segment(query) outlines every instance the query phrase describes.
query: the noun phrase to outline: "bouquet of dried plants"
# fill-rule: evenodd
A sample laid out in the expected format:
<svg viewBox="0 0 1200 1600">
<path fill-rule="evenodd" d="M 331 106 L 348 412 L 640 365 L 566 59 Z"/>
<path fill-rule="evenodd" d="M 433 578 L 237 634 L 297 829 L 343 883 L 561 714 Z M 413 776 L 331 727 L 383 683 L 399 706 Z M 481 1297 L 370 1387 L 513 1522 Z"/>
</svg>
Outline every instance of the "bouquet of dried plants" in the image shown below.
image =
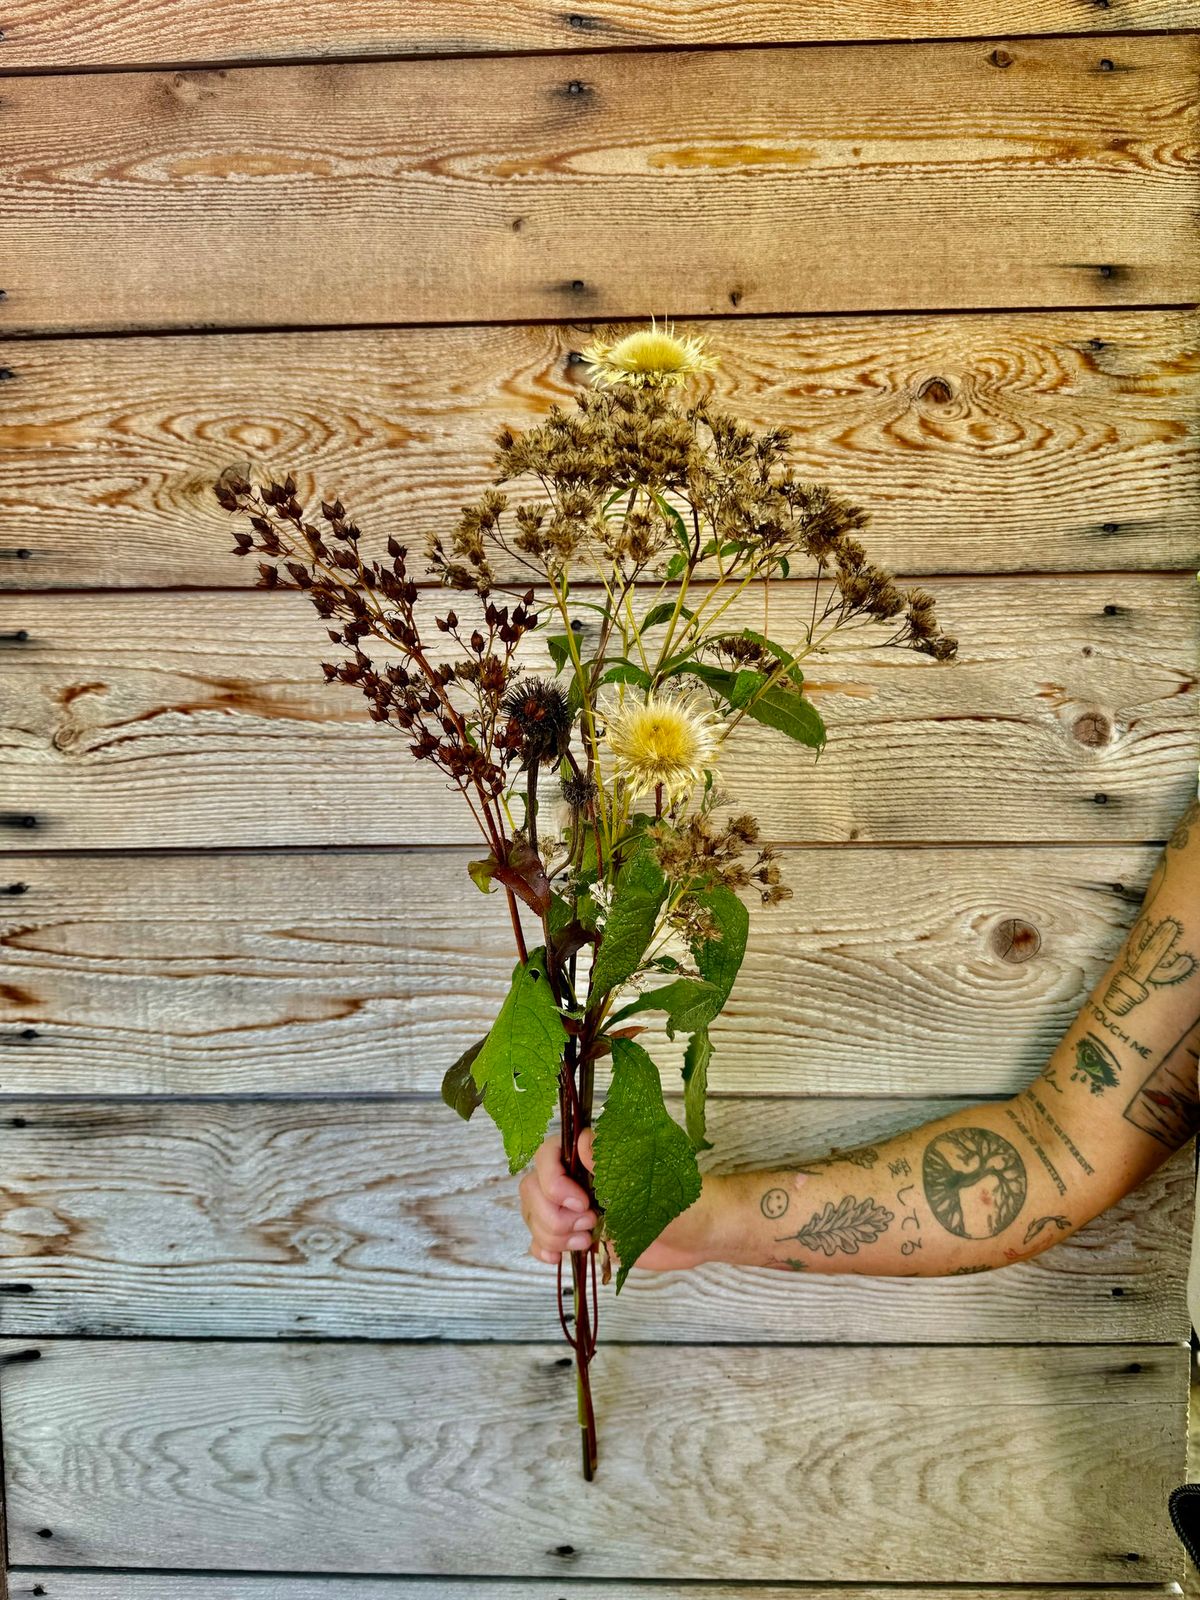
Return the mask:
<svg viewBox="0 0 1200 1600">
<path fill-rule="evenodd" d="M 256 490 L 243 467 L 226 469 L 215 485 L 220 505 L 249 518 L 234 553 L 258 553 L 259 585 L 305 590 L 345 658 L 321 664 L 327 682 L 359 686 L 374 720 L 400 729 L 414 758 L 440 770 L 471 811 L 486 851 L 468 867 L 478 889 L 506 897 L 517 954 L 510 989 L 491 1028 L 446 1071 L 442 1096 L 465 1119 L 481 1105 L 500 1130 L 511 1174 L 528 1165 L 558 1111 L 564 1167 L 592 1198 L 600 1219 L 591 1247 L 570 1253 L 573 1306 L 568 1314 L 559 1258 L 558 1317 L 576 1358 L 584 1476 L 595 1473 L 596 1433 L 588 1370 L 597 1344 L 597 1251 L 606 1284 L 615 1258 L 617 1294 L 637 1256 L 700 1194 L 711 1027 L 730 995 L 747 943 L 746 891 L 769 907 L 788 896 L 775 850 L 719 785 L 728 741 L 747 718 L 820 753 L 827 731 L 805 688 L 803 662 L 849 628 L 874 627 L 878 641 L 949 659 L 956 642 L 939 632 L 929 593 L 899 587 L 854 537 L 868 513 L 794 472 L 784 427 L 756 431 L 702 395 L 685 405 L 686 385 L 717 365 L 703 340 L 654 325 L 587 346 L 592 383 L 528 431 L 497 433 L 494 480 L 451 530 L 428 541 L 423 587 L 407 548 L 389 536 L 384 560 L 363 552 L 361 531 L 336 498 L 309 521 L 292 474 Z M 685 1127 L 668 1114 L 657 1065 L 638 1040 L 648 1015 L 687 1041 L 681 1072 Z M 769 636 L 769 593 L 803 558 L 814 569 L 811 605 L 795 638 Z M 580 1132 L 592 1122 L 595 1065 L 606 1057 L 612 1077 L 595 1129 L 592 1177 L 576 1149 Z M 761 601 L 760 628 L 744 625 L 746 599 Z M 457 596 L 439 609 L 431 579 Z M 529 491 L 512 497 L 497 486 L 512 482 Z"/>
</svg>

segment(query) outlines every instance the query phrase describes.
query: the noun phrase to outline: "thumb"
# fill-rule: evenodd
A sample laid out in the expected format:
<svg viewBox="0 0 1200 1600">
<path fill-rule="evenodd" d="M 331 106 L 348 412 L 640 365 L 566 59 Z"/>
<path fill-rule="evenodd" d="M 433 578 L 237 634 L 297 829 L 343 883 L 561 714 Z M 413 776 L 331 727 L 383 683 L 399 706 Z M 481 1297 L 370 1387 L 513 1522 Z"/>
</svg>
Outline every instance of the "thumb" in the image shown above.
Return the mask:
<svg viewBox="0 0 1200 1600">
<path fill-rule="evenodd" d="M 594 1172 L 593 1135 L 594 1129 L 590 1126 L 580 1131 L 577 1143 L 578 1152 L 583 1163 L 589 1172 Z"/>
</svg>

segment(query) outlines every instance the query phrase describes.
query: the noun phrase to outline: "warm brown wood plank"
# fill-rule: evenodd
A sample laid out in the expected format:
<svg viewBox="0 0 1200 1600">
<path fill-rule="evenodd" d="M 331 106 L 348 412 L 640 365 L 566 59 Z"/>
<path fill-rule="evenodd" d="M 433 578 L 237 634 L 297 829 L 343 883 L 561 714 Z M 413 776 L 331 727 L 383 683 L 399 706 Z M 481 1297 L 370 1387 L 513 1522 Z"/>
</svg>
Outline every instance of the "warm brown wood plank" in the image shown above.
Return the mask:
<svg viewBox="0 0 1200 1600">
<path fill-rule="evenodd" d="M 41 340 L 6 346 L 0 438 L 0 575 L 7 586 L 26 588 L 253 584 L 254 565 L 231 557 L 230 518 L 214 503 L 210 483 L 231 460 L 249 459 L 257 476 L 294 470 L 304 495 L 341 496 L 367 534 L 392 531 L 419 551 L 429 530 L 452 526 L 460 508 L 490 482 L 492 441 L 499 425 L 532 426 L 554 402 L 569 406 L 587 368 L 571 359 L 591 335 L 582 324 Z M 798 469 L 868 507 L 874 557 L 898 572 L 1179 568 L 1200 565 L 1197 427 L 1200 353 L 1196 312 L 1105 310 L 1021 314 L 753 319 L 688 324 L 710 338 L 722 361 L 712 391 L 746 421 L 791 427 Z M 515 503 L 529 491 L 509 484 Z"/>
<path fill-rule="evenodd" d="M 9 1101 L 0 1120 L 0 1295 L 5 1334 L 310 1335 L 341 1337 L 547 1340 L 557 1335 L 553 1268 L 534 1259 L 494 1128 L 482 1116 L 464 1124 L 440 1101 L 422 1104 L 366 1103 L 63 1105 Z M 601 1340 L 660 1339 L 675 1343 L 785 1341 L 880 1343 L 1187 1341 L 1189 1325 L 1183 1296 L 1196 1183 L 1190 1144 L 1128 1198 L 1035 1260 L 968 1278 L 908 1279 L 805 1275 L 711 1265 L 693 1272 L 635 1273 L 620 1296 L 601 1290 Z M 712 1104 L 704 1171 L 746 1170 L 779 1164 L 885 1137 L 959 1109 L 966 1100 L 824 1100 L 765 1098 Z M 668 1109 L 682 1123 L 681 1098 L 672 1094 Z"/>
<path fill-rule="evenodd" d="M 1198 752 L 1196 642 L 1200 628 L 1200 585 L 1187 573 L 935 580 L 942 625 L 960 637 L 959 660 L 942 664 L 906 651 L 859 648 L 809 662 L 808 686 L 832 730 L 822 757 L 744 723 L 723 761 L 726 786 L 735 797 L 750 797 L 767 833 L 778 840 L 1133 840 L 1164 837 L 1195 787 Z M 318 664 L 330 647 L 323 627 L 304 595 L 256 591 L 224 594 L 154 592 L 108 596 L 99 628 L 92 596 L 33 594 L 3 599 L 0 620 L 13 668 L 0 683 L 0 811 L 6 848 L 181 845 L 468 842 L 473 825 L 463 804 L 449 801 L 441 775 L 412 761 L 396 728 L 370 722 L 362 695 L 350 686 L 324 684 Z M 771 631 L 790 641 L 801 638 L 811 606 L 807 582 L 772 590 Z M 726 617 L 761 626 L 760 602 Z M 541 633 L 530 636 L 529 663 L 544 659 Z"/>
<path fill-rule="evenodd" d="M 164 11 L 149 11 L 135 0 L 73 0 L 70 5 L 49 6 L 45 0 L 11 0 L 5 12 L 3 67 L 15 69 L 367 55 L 497 52 L 672 45 L 705 45 L 977 35 L 984 33 L 1093 33 L 1108 29 L 1149 30 L 1197 27 L 1200 15 L 1193 0 L 1112 0 L 1104 7 L 1065 0 L 1017 0 L 979 5 L 968 0 L 927 0 L 917 11 L 904 0 L 738 0 L 716 7 L 699 0 L 593 0 L 585 13 L 573 13 L 547 0 L 506 0 L 483 8 L 469 0 L 355 0 L 354 6 L 319 0 L 298 7 L 279 0 L 256 0 L 253 29 L 247 29 L 240 0 L 176 0 Z"/>
<path fill-rule="evenodd" d="M 501 897 L 482 900 L 464 870 L 470 852 L 289 852 L 266 854 L 216 851 L 192 855 L 16 855 L 0 877 L 0 941 L 6 969 L 0 991 L 0 1091 L 26 1095 L 438 1092 L 444 1068 L 490 1025 L 509 982 L 515 952 Z M 752 908 L 750 943 L 737 988 L 715 1029 L 711 1089 L 719 1094 L 977 1094 L 1014 1092 L 1035 1076 L 1124 938 L 1159 853 L 1157 847 L 1049 847 L 798 850 L 786 852 L 782 868 L 796 896 L 776 909 Z M 679 1050 L 654 1037 L 656 1055 L 673 1072 Z"/>
<path fill-rule="evenodd" d="M 43 1592 L 51 1600 L 665 1600 L 660 1584 L 587 1582 L 582 1588 L 567 1578 L 518 1581 L 441 1578 L 433 1587 L 428 1579 L 387 1579 L 303 1578 L 274 1576 L 223 1578 L 211 1575 L 69 1572 L 44 1567 L 9 1570 L 12 1600 Z M 902 1600 L 1165 1600 L 1180 1593 L 1177 1583 L 1160 1585 L 1062 1589 L 1050 1586 L 1031 1588 L 905 1588 Z M 897 1590 L 889 1585 L 818 1587 L 806 1584 L 757 1586 L 689 1583 L 685 1600 L 897 1600 Z"/>
<path fill-rule="evenodd" d="M 5 83 L 4 126 L 10 130 L 0 177 L 7 255 L 0 332 L 634 316 L 653 305 L 674 315 L 1193 302 L 1197 297 L 1193 154 L 1199 39 L 1182 34 L 773 49 L 595 54 L 581 61 L 541 56 L 14 78 Z"/>
<path fill-rule="evenodd" d="M 42 1359 L 5 1362 L 2 1383 L 10 1557 L 19 1564 L 180 1566 L 302 1571 L 487 1574 L 608 1577 L 945 1582 L 1158 1582 L 1178 1576 L 1184 1560 L 1163 1508 L 1183 1469 L 1187 1347 L 898 1348 L 605 1346 L 592 1368 L 602 1456 L 594 1484 L 579 1482 L 574 1375 L 559 1343 L 536 1345 L 4 1342 L 6 1354 L 38 1350 Z"/>
</svg>

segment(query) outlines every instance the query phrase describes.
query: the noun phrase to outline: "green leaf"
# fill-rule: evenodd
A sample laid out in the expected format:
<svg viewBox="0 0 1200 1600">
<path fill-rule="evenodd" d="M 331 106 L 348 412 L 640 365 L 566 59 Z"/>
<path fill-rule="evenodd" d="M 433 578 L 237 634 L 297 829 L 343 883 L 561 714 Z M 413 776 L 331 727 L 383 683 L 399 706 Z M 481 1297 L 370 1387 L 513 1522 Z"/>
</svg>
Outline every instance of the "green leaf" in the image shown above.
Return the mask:
<svg viewBox="0 0 1200 1600">
<path fill-rule="evenodd" d="M 684 553 L 690 551 L 690 541 L 682 515 L 678 509 L 670 504 L 661 494 L 651 488 L 647 490 L 664 515 L 672 522 L 676 539 Z"/>
<path fill-rule="evenodd" d="M 762 724 L 782 732 L 797 742 L 818 750 L 823 748 L 827 740 L 825 725 L 815 706 L 800 690 L 782 682 L 776 682 L 747 707 L 746 715 Z"/>
<path fill-rule="evenodd" d="M 731 890 L 719 885 L 712 889 L 699 893 L 696 898 L 711 911 L 718 925 L 719 937 L 700 944 L 695 952 L 700 978 L 680 978 L 641 995 L 610 1018 L 613 1023 L 647 1010 L 662 1010 L 667 1014 L 667 1037 L 674 1038 L 676 1032 L 695 1032 L 713 1021 L 726 1003 L 743 960 L 749 929 L 749 915 L 744 905 Z"/>
<path fill-rule="evenodd" d="M 598 681 L 598 686 L 614 682 L 633 684 L 643 689 L 648 689 L 652 681 L 650 674 L 625 658 L 618 658 L 602 674 Z"/>
<path fill-rule="evenodd" d="M 527 963 L 515 965 L 511 988 L 492 1027 L 471 1064 L 472 1077 L 482 1095 L 484 1107 L 502 1132 L 511 1174 L 528 1165 L 543 1139 L 557 1103 L 560 1065 L 567 1034 L 547 977 L 544 951 L 540 948 L 531 952 Z"/>
<path fill-rule="evenodd" d="M 571 662 L 571 654 L 567 634 L 547 636 L 545 642 L 555 667 L 556 676 Z"/>
<path fill-rule="evenodd" d="M 681 576 L 688 564 L 688 556 L 682 552 L 677 552 L 669 560 L 666 566 L 665 575 L 668 580 L 673 580 Z"/>
<path fill-rule="evenodd" d="M 643 632 L 648 629 L 667 621 L 675 614 L 675 603 L 670 601 L 664 601 L 652 607 L 642 620 L 639 626 L 639 632 Z M 679 615 L 690 621 L 694 615 L 693 610 L 685 605 L 680 607 Z"/>
<path fill-rule="evenodd" d="M 441 1092 L 443 1100 L 465 1120 L 469 1120 L 474 1110 L 483 1100 L 483 1095 L 475 1082 L 470 1067 L 485 1043 L 486 1036 L 474 1042 L 447 1070 L 442 1081 Z"/>
<path fill-rule="evenodd" d="M 637 968 L 650 942 L 666 890 L 666 879 L 648 849 L 639 848 L 623 866 L 617 877 L 613 898 L 593 967 L 589 995 L 591 999 L 598 998 L 625 981 Z"/>
<path fill-rule="evenodd" d="M 659 1234 L 700 1196 L 702 1181 L 688 1135 L 667 1113 L 657 1067 L 644 1049 L 631 1040 L 612 1040 L 612 1079 L 602 1112 L 596 1122 L 593 1146 L 596 1196 L 605 1213 L 605 1232 L 612 1238 L 621 1261 L 617 1271 L 615 1292 L 619 1293 L 632 1266 Z"/>
<path fill-rule="evenodd" d="M 707 1026 L 702 1026 L 695 1031 L 687 1047 L 682 1071 L 686 1128 L 694 1149 L 700 1150 L 713 1148 L 712 1142 L 706 1139 L 706 1103 L 708 1066 L 711 1060 L 712 1048 Z"/>
<path fill-rule="evenodd" d="M 486 858 L 469 861 L 467 865 L 468 872 L 472 880 L 482 893 L 491 893 L 493 875 L 498 864 L 493 853 Z"/>
</svg>

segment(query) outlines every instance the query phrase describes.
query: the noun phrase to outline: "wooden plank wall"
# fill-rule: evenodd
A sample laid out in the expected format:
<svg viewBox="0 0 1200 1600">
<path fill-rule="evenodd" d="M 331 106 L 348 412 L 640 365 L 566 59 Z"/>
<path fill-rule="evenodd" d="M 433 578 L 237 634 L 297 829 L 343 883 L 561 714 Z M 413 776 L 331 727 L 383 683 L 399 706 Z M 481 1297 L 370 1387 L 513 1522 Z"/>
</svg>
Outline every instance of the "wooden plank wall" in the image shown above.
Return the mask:
<svg viewBox="0 0 1200 1600">
<path fill-rule="evenodd" d="M 0 615 L 0 939 L 0 1397 L 10 1593 L 64 1600 L 654 1600 L 1106 1599 L 1173 1592 L 1184 1563 L 1166 1519 L 1166 1490 L 1184 1476 L 1188 1322 L 1183 1292 L 1194 1185 L 1190 1148 L 1105 1216 L 1036 1261 L 965 1280 L 794 1279 L 763 1269 L 639 1275 L 601 1313 L 599 1477 L 584 1485 L 549 1269 L 530 1257 L 494 1129 L 459 1123 L 437 1097 L 442 1069 L 494 1010 L 511 963 L 504 928 L 465 880 L 464 822 L 351 692 L 319 681 L 320 630 L 302 597 L 251 590 L 209 483 L 233 459 L 342 495 L 372 537 L 421 538 L 481 487 L 496 423 L 528 424 L 577 388 L 588 330 L 665 312 L 714 337 L 725 360 L 715 388 L 743 417 L 789 425 L 804 469 L 870 506 L 876 556 L 933 589 L 962 650 L 956 667 L 866 651 L 840 657 L 815 687 L 834 736 L 820 764 L 749 739 L 732 774 L 786 850 L 796 899 L 755 924 L 744 980 L 716 1036 L 710 1169 L 766 1165 L 891 1132 L 1028 1082 L 1121 941 L 1200 756 L 1196 100 L 1200 7 L 1191 0 L 823 0 L 599 0 L 577 13 L 537 0 L 256 1 L 10 0 L 0 20 Z"/>
</svg>

